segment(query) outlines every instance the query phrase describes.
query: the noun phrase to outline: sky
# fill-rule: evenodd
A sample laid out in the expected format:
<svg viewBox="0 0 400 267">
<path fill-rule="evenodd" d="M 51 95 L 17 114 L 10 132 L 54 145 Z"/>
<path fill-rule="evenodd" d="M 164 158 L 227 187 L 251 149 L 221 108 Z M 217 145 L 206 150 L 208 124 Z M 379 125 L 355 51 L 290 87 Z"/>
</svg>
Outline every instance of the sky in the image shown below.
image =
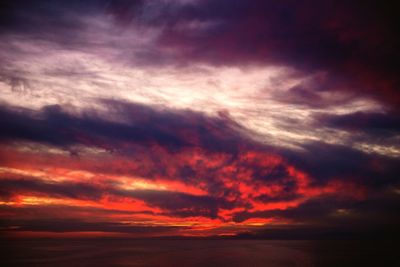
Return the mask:
<svg viewBox="0 0 400 267">
<path fill-rule="evenodd" d="M 122 0 L 52 1 L 4 0 L 0 5 L 0 234 L 14 237 L 75 236 L 159 237 L 164 236 L 202 237 L 207 236 L 241 236 L 291 238 L 372 236 L 379 237 L 391 234 L 400 222 L 400 119 L 399 36 L 396 27 L 398 4 L 363 1 L 183 0 Z"/>
</svg>

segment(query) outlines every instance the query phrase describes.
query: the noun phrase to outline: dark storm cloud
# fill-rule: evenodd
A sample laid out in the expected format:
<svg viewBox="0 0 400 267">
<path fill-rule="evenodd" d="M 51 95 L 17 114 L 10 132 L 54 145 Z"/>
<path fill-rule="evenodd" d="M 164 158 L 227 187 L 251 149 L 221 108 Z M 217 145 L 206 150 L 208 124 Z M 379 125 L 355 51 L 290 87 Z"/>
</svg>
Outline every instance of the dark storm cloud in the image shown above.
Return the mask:
<svg viewBox="0 0 400 267">
<path fill-rule="evenodd" d="M 291 105 L 295 105 L 304 108 L 322 109 L 349 104 L 361 95 L 356 91 L 349 90 L 348 86 L 344 80 L 332 76 L 325 72 L 321 72 L 309 77 L 305 80 L 300 82 L 286 91 L 278 91 L 273 94 L 273 96 L 277 101 Z M 339 90 L 343 90 L 346 89 L 344 94 L 334 94 Z"/>
<path fill-rule="evenodd" d="M 4 32 L 17 32 L 27 34 L 42 34 L 46 37 L 46 30 L 48 34 L 54 34 L 57 29 L 64 33 L 69 30 L 73 29 L 77 30 L 79 27 L 79 21 L 73 20 L 74 16 L 88 14 L 94 14 L 96 10 L 100 12 L 100 7 L 107 5 L 107 1 L 100 1 L 96 0 L 82 1 L 77 0 L 67 1 L 58 0 L 54 1 L 41 0 L 35 1 L 24 0 L 10 1 L 6 0 L 1 2 L 0 7 L 0 26 Z"/>
<path fill-rule="evenodd" d="M 97 146 L 112 150 L 117 149 L 120 142 L 129 142 L 143 145 L 158 144 L 164 147 L 174 150 L 186 147 L 199 147 L 214 151 L 229 151 L 234 152 L 243 137 L 236 130 L 240 128 L 234 121 L 221 117 L 208 117 L 199 113 L 188 111 L 159 110 L 144 105 L 113 101 L 107 104 L 110 112 L 130 120 L 126 123 L 114 122 L 106 119 L 103 114 L 97 114 L 89 110 L 80 116 L 74 116 L 65 111 L 59 106 L 48 106 L 37 112 L 26 110 L 0 108 L 2 130 L 0 134 L 1 139 L 10 141 L 15 140 L 26 140 L 46 143 L 63 147 L 80 143 L 91 146 Z"/>
<path fill-rule="evenodd" d="M 257 217 L 266 218 L 275 217 L 287 219 L 294 219 L 298 222 L 305 222 L 309 223 L 312 222 L 316 224 L 326 221 L 326 216 L 337 210 L 341 203 L 346 203 L 346 201 L 342 199 L 331 198 L 327 202 L 327 199 L 314 199 L 300 205 L 299 207 L 291 208 L 284 210 L 278 209 L 274 210 L 264 211 L 247 212 L 247 211 L 236 213 L 234 217 L 234 221 L 240 222 L 253 217 Z"/>
<path fill-rule="evenodd" d="M 392 135 L 396 135 L 400 130 L 400 115 L 394 112 L 382 113 L 375 113 L 357 112 L 344 115 L 339 115 L 321 116 L 317 117 L 319 125 L 325 125 L 329 127 L 336 128 L 344 129 L 352 131 L 358 131 L 373 134 L 389 137 Z"/>
<path fill-rule="evenodd" d="M 0 191 L 0 196 L 7 198 L 19 193 L 30 192 L 41 193 L 47 195 L 58 197 L 64 197 L 78 199 L 83 199 L 96 200 L 100 199 L 104 192 L 100 188 L 96 188 L 95 186 L 85 183 L 72 183 L 68 182 L 64 183 L 53 183 L 43 182 L 26 178 L 18 179 L 6 179 L 2 178 L 0 181 L 1 188 Z"/>
<path fill-rule="evenodd" d="M 400 202 L 400 198 L 398 194 L 388 190 L 379 193 L 375 193 L 365 200 L 350 202 L 344 199 L 325 197 L 309 200 L 298 207 L 285 210 L 275 210 L 256 212 L 251 213 L 247 212 L 237 213 L 234 218 L 235 221 L 242 221 L 251 217 L 278 218 L 295 221 L 301 223 L 300 225 L 291 227 L 273 226 L 257 232 L 253 237 L 269 238 L 308 239 L 321 238 L 325 239 L 360 238 L 372 239 L 377 238 L 392 238 L 399 235 L 396 227 L 400 221 L 400 217 L 396 211 L 399 209 Z"/>
<path fill-rule="evenodd" d="M 217 218 L 218 208 L 223 207 L 229 207 L 228 203 L 222 198 L 217 198 L 206 196 L 196 196 L 182 193 L 162 191 L 142 190 L 137 190 L 135 191 L 117 191 L 116 194 L 124 195 L 143 200 L 150 205 L 162 208 L 165 212 L 165 214 L 181 217 L 201 216 L 211 218 Z"/>
<path fill-rule="evenodd" d="M 340 145 L 328 144 L 320 142 L 310 142 L 301 146 L 305 149 L 305 152 L 296 152 L 288 150 L 282 150 L 281 152 L 288 160 L 288 161 L 296 166 L 299 166 L 313 177 L 316 182 L 326 181 L 335 178 L 352 181 L 356 181 L 369 187 L 380 187 L 394 182 L 398 180 L 399 166 L 399 160 L 396 158 L 390 158 L 375 154 L 369 154 L 344 145 Z"/>
<path fill-rule="evenodd" d="M 235 214 L 235 221 L 242 221 L 254 217 L 263 217 L 267 218 L 272 217 L 292 220 L 314 226 L 332 227 L 337 226 L 342 226 L 346 225 L 350 227 L 382 227 L 390 225 L 396 225 L 400 220 L 396 211 L 399 207 L 400 203 L 400 196 L 392 190 L 388 189 L 377 193 L 372 193 L 367 199 L 356 201 L 348 201 L 346 199 L 326 196 L 309 200 L 298 207 L 284 210 L 280 210 L 260 211 L 251 213 L 249 212 L 243 212 Z"/>
<path fill-rule="evenodd" d="M 260 162 L 267 159 L 271 152 L 280 154 L 291 164 L 310 174 L 317 183 L 324 183 L 332 179 L 350 180 L 369 186 L 382 186 L 395 182 L 399 171 L 398 159 L 363 152 L 344 145 L 337 145 L 318 142 L 311 142 L 302 144 L 303 151 L 273 148 L 250 140 L 247 132 L 227 117 L 209 117 L 192 111 L 160 109 L 130 103 L 111 101 L 106 103 L 108 114 L 104 115 L 89 110 L 78 115 L 68 113 L 58 106 L 47 106 L 39 112 L 2 108 L 0 119 L 2 126 L 0 136 L 3 142 L 25 140 L 54 145 L 67 149 L 76 144 L 99 147 L 118 152 L 146 165 L 150 164 L 151 168 L 126 167 L 125 174 L 133 171 L 145 177 L 163 176 L 193 182 L 197 179 L 206 179 L 210 190 L 225 190 L 219 179 L 225 175 L 235 177 L 247 173 L 251 173 L 251 179 L 255 181 L 278 183 L 285 188 L 286 198 L 293 197 L 292 193 L 296 185 L 284 180 L 288 175 L 285 165 L 279 163 L 272 168 L 265 168 Z M 152 158 L 150 163 L 137 155 L 141 150 L 123 147 L 125 143 L 147 147 L 155 145 L 174 153 L 187 148 L 199 148 L 206 153 L 223 153 L 227 156 L 220 164 L 213 167 L 206 167 L 207 163 L 204 159 L 190 164 L 187 159 L 175 154 L 180 164 L 172 163 L 156 150 L 150 153 L 156 153 Z M 394 120 L 374 122 L 368 121 L 364 123 L 358 120 L 351 126 L 377 125 L 373 127 L 397 127 Z M 246 153 L 255 148 L 259 151 L 265 151 L 257 161 L 241 158 L 240 153 Z M 224 174 L 221 168 L 231 166 L 234 172 Z M 125 122 L 117 122 L 110 120 L 115 115 Z M 98 169 L 108 173 L 112 164 L 108 167 Z M 330 125 L 329 119 L 325 119 L 323 123 Z M 373 120 L 379 119 L 373 116 Z"/>
</svg>

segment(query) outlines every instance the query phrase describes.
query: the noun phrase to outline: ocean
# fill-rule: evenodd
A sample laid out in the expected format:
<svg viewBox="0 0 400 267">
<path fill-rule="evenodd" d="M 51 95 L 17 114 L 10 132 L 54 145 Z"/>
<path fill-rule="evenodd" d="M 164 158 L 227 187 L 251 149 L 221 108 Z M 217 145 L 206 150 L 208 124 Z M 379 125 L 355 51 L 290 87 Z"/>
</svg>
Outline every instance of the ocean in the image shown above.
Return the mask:
<svg viewBox="0 0 400 267">
<path fill-rule="evenodd" d="M 204 240 L 200 239 L 188 240 L 165 240 L 149 239 L 145 240 L 119 239 L 14 239 L 14 240 L 0 240 L 2 252 L 0 266 L 39 266 L 54 267 L 87 266 L 171 267 L 237 267 L 241 266 L 250 267 L 322 266 L 326 267 L 361 266 L 400 266 L 399 258 L 396 254 L 397 250 L 393 242 L 349 241 L 297 241 L 245 240 Z"/>
</svg>

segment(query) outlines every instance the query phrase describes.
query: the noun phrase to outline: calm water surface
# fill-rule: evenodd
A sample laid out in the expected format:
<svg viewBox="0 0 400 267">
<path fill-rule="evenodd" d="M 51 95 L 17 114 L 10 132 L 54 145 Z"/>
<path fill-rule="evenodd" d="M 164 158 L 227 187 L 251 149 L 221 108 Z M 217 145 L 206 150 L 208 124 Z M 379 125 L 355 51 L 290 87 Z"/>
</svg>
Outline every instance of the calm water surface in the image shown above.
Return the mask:
<svg viewBox="0 0 400 267">
<path fill-rule="evenodd" d="M 400 266 L 400 263 L 396 247 L 393 242 L 333 241 L 277 241 L 255 240 L 113 240 L 100 240 L 53 239 L 39 240 L 0 240 L 2 252 L 0 266 L 44 266 L 49 267 L 57 266 L 61 267 L 68 266 L 110 266 L 151 267 L 155 266 L 164 267 L 188 267 L 195 266 L 207 267 L 240 266 L 251 267 L 322 266 L 332 267 L 349 266 Z"/>
</svg>

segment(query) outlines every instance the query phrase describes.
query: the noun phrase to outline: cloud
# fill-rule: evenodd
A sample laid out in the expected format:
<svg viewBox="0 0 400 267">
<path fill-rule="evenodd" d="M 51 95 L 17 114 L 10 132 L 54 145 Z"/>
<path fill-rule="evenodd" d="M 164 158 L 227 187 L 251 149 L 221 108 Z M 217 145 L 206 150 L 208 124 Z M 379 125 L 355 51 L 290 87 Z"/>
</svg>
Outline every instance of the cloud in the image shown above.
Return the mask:
<svg viewBox="0 0 400 267">
<path fill-rule="evenodd" d="M 146 234 L 151 234 L 158 235 L 165 232 L 176 233 L 180 227 L 174 226 L 136 226 L 122 223 L 110 222 L 87 222 L 79 220 L 57 219 L 53 219 L 41 220 L 35 219 L 37 220 L 29 220 L 13 221 L 12 224 L 18 224 L 19 231 L 39 231 L 62 232 L 84 232 L 88 231 L 93 232 L 112 232 L 123 233 Z M 3 225 L 4 228 L 4 222 Z"/>
<path fill-rule="evenodd" d="M 350 202 L 359 201 L 366 198 L 366 192 L 383 189 L 396 182 L 397 160 L 370 155 L 341 145 L 330 145 L 316 142 L 303 145 L 305 151 L 272 148 L 254 141 L 246 130 L 238 125 L 227 116 L 211 117 L 188 110 L 175 110 L 107 100 L 105 104 L 109 113 L 103 115 L 93 110 L 77 113 L 54 106 L 44 107 L 40 112 L 9 108 L 3 109 L 3 140 L 12 145 L 2 148 L 8 156 L 2 161 L 5 166 L 1 180 L 3 198 L 10 199 L 27 196 L 26 203 L 57 204 L 59 199 L 73 199 L 69 205 L 89 205 L 95 207 L 93 202 L 100 201 L 102 208 L 117 207 L 123 202 L 132 201 L 131 212 L 149 212 L 155 216 L 166 216 L 170 218 L 191 218 L 198 217 L 225 222 L 243 223 L 254 217 L 274 218 L 282 211 L 295 209 L 311 220 L 313 215 L 302 211 L 301 207 L 313 199 L 328 196 Z M 44 144 L 42 149 L 32 145 L 32 151 L 26 150 L 28 146 L 23 142 Z M 36 174 L 32 177 L 19 178 L 21 174 Z M 23 159 L 34 156 L 27 164 Z M 301 219 L 282 216 L 285 220 Z M 109 203 L 108 198 L 114 199 L 116 204 Z M 33 200 L 28 199 L 33 194 Z M 138 201 L 143 204 L 133 204 Z M 47 156 L 53 154 L 51 159 Z"/>
<path fill-rule="evenodd" d="M 345 90 L 356 91 L 360 93 L 368 93 L 380 97 L 393 104 L 398 102 L 395 91 L 398 84 L 395 74 L 396 51 L 391 44 L 398 42 L 393 24 L 395 17 L 392 11 L 395 6 L 372 3 L 366 3 L 338 1 L 332 2 L 308 1 L 301 3 L 294 1 L 282 3 L 275 1 L 262 1 L 242 2 L 220 1 L 216 3 L 212 1 L 203 1 L 196 6 L 188 7 L 175 16 L 160 40 L 161 45 L 176 49 L 177 55 L 187 61 L 196 60 L 204 61 L 214 64 L 238 64 L 242 65 L 247 63 L 262 64 L 289 65 L 306 72 L 327 71 L 328 76 L 338 81 L 345 81 Z M 214 29 L 194 35 L 192 31 L 182 31 L 175 25 L 196 21 L 223 21 Z"/>
<path fill-rule="evenodd" d="M 282 219 L 297 221 L 299 224 L 291 227 L 279 226 L 266 228 L 258 231 L 254 237 L 267 238 L 300 239 L 304 238 L 309 239 L 350 239 L 354 238 L 369 239 L 389 239 L 398 234 L 396 229 L 396 225 L 400 219 L 395 211 L 398 207 L 399 196 L 390 191 L 386 191 L 381 193 L 372 195 L 368 200 L 349 202 L 344 199 L 340 199 L 328 197 L 323 197 L 310 200 L 295 208 L 283 210 L 277 210 L 249 213 L 244 212 L 236 214 L 234 220 L 240 221 L 255 217 L 262 218 L 278 217 Z"/>
<path fill-rule="evenodd" d="M 88 199 L 95 200 L 101 198 L 102 191 L 95 187 L 91 185 L 82 183 L 66 183 L 62 184 L 52 183 L 48 183 L 37 181 L 30 179 L 6 179 L 2 178 L 0 182 L 2 186 L 1 193 L 2 197 L 9 195 L 7 194 L 29 193 L 30 192 L 41 193 L 52 196 L 80 199 Z"/>
<path fill-rule="evenodd" d="M 52 204 L 52 198 L 98 201 L 109 197 L 127 201 L 126 197 L 133 201 L 138 200 L 143 200 L 148 206 L 161 208 L 163 213 L 175 216 L 184 217 L 188 217 L 201 216 L 205 217 L 216 218 L 219 206 L 226 206 L 225 200 L 216 198 L 209 196 L 198 196 L 185 193 L 145 189 L 143 190 L 123 190 L 108 184 L 107 180 L 97 185 L 89 183 L 75 182 L 57 182 L 59 183 L 40 181 L 32 178 L 8 179 L 2 177 L 0 181 L 1 188 L 0 196 L 5 200 L 11 201 L 21 195 L 28 195 L 39 196 L 39 198 L 34 198 L 29 203 L 30 199 L 26 200 L 28 204 L 41 204 L 40 197 L 44 197 L 42 204 Z M 76 202 L 77 206 L 83 202 Z M 133 204 L 131 209 L 135 208 Z"/>
<path fill-rule="evenodd" d="M 172 110 L 158 111 L 154 108 L 138 104 L 111 101 L 107 104 L 109 112 L 112 112 L 108 119 L 90 110 L 80 115 L 70 114 L 59 106 L 48 106 L 37 112 L 22 109 L 12 110 L 5 109 L 1 110 L 4 129 L 1 135 L 4 140 L 26 140 L 46 143 L 66 148 L 71 145 L 80 143 L 90 146 L 98 146 L 103 148 L 118 149 L 122 142 L 135 143 L 142 145 L 156 144 L 174 150 L 186 147 L 203 147 L 207 150 L 223 151 L 234 150 L 244 138 L 240 133 L 240 126 L 226 117 L 209 117 L 190 111 L 176 111 Z M 124 122 L 118 122 L 112 121 L 112 115 L 116 115 L 120 119 L 127 120 Z"/>
<path fill-rule="evenodd" d="M 212 233 L 229 229 L 236 233 L 253 229 L 258 224 L 278 224 L 278 233 L 286 223 L 296 233 L 296 224 L 304 223 L 307 234 L 310 227 L 354 230 L 361 220 L 372 221 L 365 229 L 381 226 L 398 219 L 388 216 L 398 199 L 386 196 L 387 190 L 396 195 L 399 190 L 399 115 L 397 32 L 395 27 L 397 4 L 338 1 L 202 1 L 192 0 L 126 1 L 122 0 L 58 1 L 34 1 L 3 1 L 0 5 L 0 125 L 0 178 L 3 215 L 13 211 L 16 219 L 6 227 L 18 223 L 22 231 L 110 231 L 123 232 L 192 233 L 197 230 Z M 60 218 L 24 218 L 19 211 L 47 209 L 53 215 L 55 207 L 61 207 L 70 218 L 64 224 Z M 129 213 L 137 221 L 155 227 L 150 229 L 129 223 Z M 85 222 L 82 213 L 94 215 L 93 221 Z"/>
<path fill-rule="evenodd" d="M 332 145 L 315 142 L 311 142 L 304 146 L 306 152 L 302 153 L 294 153 L 291 151 L 283 151 L 282 153 L 287 157 L 289 161 L 296 165 L 300 166 L 318 181 L 328 180 L 337 177 L 341 179 L 348 180 L 358 181 L 366 185 L 374 187 L 378 187 L 387 185 L 396 181 L 396 173 L 398 173 L 398 159 L 392 159 L 377 155 L 364 153 L 344 145 Z"/>
<path fill-rule="evenodd" d="M 398 83 L 396 75 L 397 54 L 392 43 L 398 43 L 394 25 L 396 4 L 361 3 L 308 1 L 301 4 L 295 1 L 281 3 L 274 1 L 254 1 L 250 3 L 225 1 L 155 1 L 88 1 L 85 5 L 79 1 L 71 1 L 67 3 L 42 1 L 35 6 L 28 1 L 18 2 L 6 1 L 4 5 L 1 24 L 3 29 L 29 39 L 40 39 L 54 43 L 64 48 L 85 51 L 92 54 L 100 53 L 114 60 L 131 61 L 132 65 L 145 64 L 190 65 L 197 62 L 214 65 L 243 65 L 248 64 L 289 66 L 307 74 L 323 71 L 334 84 L 341 83 L 340 90 L 371 94 L 393 104 L 398 102 L 395 89 Z M 145 42 L 147 49 L 139 49 L 138 30 L 141 38 L 152 37 Z M 113 35 L 116 30 L 122 33 L 118 36 Z M 111 15 L 114 21 L 107 19 L 107 15 Z M 185 28 L 181 25 L 198 25 Z M 156 31 L 155 35 L 150 33 Z"/>
<path fill-rule="evenodd" d="M 384 113 L 374 113 L 357 112 L 353 113 L 344 115 L 320 117 L 320 123 L 324 123 L 328 126 L 334 128 L 338 128 L 347 129 L 355 131 L 368 132 L 374 133 L 375 131 L 378 135 L 380 133 L 390 135 L 395 135 L 400 129 L 399 127 L 400 123 L 400 116 L 394 112 Z"/>
</svg>

